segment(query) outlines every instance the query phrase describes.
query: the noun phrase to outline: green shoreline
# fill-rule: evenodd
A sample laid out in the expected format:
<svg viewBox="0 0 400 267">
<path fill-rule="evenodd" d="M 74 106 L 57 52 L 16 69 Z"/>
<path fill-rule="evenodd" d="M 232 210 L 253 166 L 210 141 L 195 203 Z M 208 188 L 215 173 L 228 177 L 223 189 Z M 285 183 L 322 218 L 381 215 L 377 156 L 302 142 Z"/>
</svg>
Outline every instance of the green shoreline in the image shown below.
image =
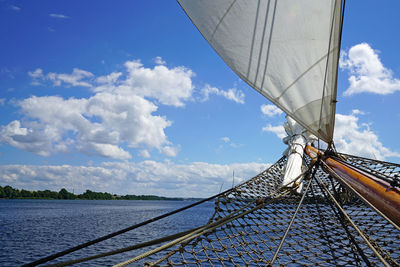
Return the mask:
<svg viewBox="0 0 400 267">
<path fill-rule="evenodd" d="M 105 192 L 96 192 L 89 190 L 82 194 L 77 195 L 67 191 L 64 187 L 59 192 L 47 190 L 40 191 L 30 191 L 23 189 L 17 189 L 7 185 L 3 187 L 0 185 L 0 199 L 37 199 L 60 200 L 167 200 L 172 201 L 195 200 L 199 200 L 202 198 L 193 198 L 171 197 L 166 197 L 151 195 L 120 195 L 112 194 Z"/>
</svg>

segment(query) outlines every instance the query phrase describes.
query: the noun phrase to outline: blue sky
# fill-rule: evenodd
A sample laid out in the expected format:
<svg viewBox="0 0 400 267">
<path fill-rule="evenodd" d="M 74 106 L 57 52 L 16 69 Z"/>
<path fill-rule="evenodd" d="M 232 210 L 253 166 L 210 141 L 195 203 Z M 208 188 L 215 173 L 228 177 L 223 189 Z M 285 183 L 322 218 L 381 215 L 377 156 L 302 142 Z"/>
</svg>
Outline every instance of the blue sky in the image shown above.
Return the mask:
<svg viewBox="0 0 400 267">
<path fill-rule="evenodd" d="M 266 99 L 249 87 L 230 70 L 205 41 L 175 1 L 4 1 L 0 2 L 0 167 L 0 184 L 35 190 L 47 188 L 57 190 L 63 187 L 79 193 L 87 189 L 123 194 L 154 194 L 170 196 L 208 196 L 232 185 L 232 171 L 238 182 L 251 177 L 280 157 L 285 147 L 278 136 L 282 136 L 282 125 L 285 119 Z M 386 1 L 378 5 L 375 1 L 347 1 L 342 42 L 342 55 L 339 73 L 337 113 L 335 135 L 336 145 L 340 151 L 400 163 L 400 146 L 398 140 L 400 113 L 398 107 L 400 90 L 399 22 L 397 12 L 400 8 L 398 1 Z"/>
</svg>

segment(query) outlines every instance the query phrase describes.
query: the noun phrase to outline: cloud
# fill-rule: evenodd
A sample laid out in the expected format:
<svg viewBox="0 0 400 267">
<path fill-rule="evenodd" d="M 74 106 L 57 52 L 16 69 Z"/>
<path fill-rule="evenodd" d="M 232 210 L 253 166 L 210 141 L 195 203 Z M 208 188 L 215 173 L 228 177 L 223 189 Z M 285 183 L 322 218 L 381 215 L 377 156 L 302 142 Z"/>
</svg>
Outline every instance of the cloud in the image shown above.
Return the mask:
<svg viewBox="0 0 400 267">
<path fill-rule="evenodd" d="M 19 7 L 14 5 L 10 5 L 9 8 L 14 11 L 18 12 L 22 9 Z"/>
<path fill-rule="evenodd" d="M 40 133 L 34 132 L 32 130 L 25 127 L 21 127 L 20 121 L 16 120 L 11 122 L 7 125 L 0 128 L 0 143 L 6 143 L 10 145 L 27 151 L 34 152 L 42 156 L 49 156 L 50 154 L 48 150 L 46 150 L 50 148 L 47 139 L 46 141 L 46 136 L 41 135 Z"/>
<path fill-rule="evenodd" d="M 61 74 L 51 72 L 47 74 L 44 74 L 42 69 L 38 68 L 34 71 L 29 71 L 28 74 L 32 79 L 31 85 L 40 85 L 40 81 L 51 81 L 54 86 L 63 86 L 61 85 L 73 86 L 92 87 L 92 85 L 89 79 L 95 76 L 90 72 L 76 68 L 74 68 L 72 73 L 68 74 L 60 73 Z"/>
<path fill-rule="evenodd" d="M 44 156 L 48 156 L 55 153 L 78 152 L 123 160 L 132 159 L 129 149 L 139 149 L 139 154 L 144 157 L 150 157 L 149 150 L 155 149 L 166 156 L 175 157 L 179 151 L 179 147 L 170 143 L 165 133 L 165 129 L 173 124 L 165 116 L 153 115 L 158 109 L 157 103 L 179 107 L 191 98 L 193 87 L 191 77 L 194 75 L 192 71 L 183 67 L 169 68 L 162 66 L 157 66 L 152 69 L 146 68 L 138 61 L 126 61 L 126 72 L 113 72 L 107 75 L 96 77 L 90 72 L 75 68 L 71 74 L 45 73 L 39 68 L 28 73 L 34 82 L 50 82 L 55 86 L 80 86 L 92 88 L 93 95 L 87 98 L 70 98 L 66 99 L 56 96 L 30 97 L 15 103 L 19 107 L 23 118 L 0 127 L 0 143 L 6 144 Z"/>
<path fill-rule="evenodd" d="M 86 87 L 90 87 L 92 86 L 89 82 L 81 80 L 88 78 L 92 78 L 94 75 L 90 72 L 76 68 L 74 68 L 72 73 L 70 74 L 61 74 L 53 73 L 51 72 L 46 75 L 46 79 L 52 81 L 54 86 L 61 86 L 63 83 L 67 85 L 78 86 Z"/>
<path fill-rule="evenodd" d="M 400 153 L 392 151 L 381 143 L 378 137 L 370 128 L 368 124 L 362 123 L 360 125 L 358 115 L 364 115 L 362 111 L 355 109 L 350 115 L 336 114 L 335 120 L 334 141 L 338 152 L 359 156 L 381 160 L 384 160 L 388 157 L 396 157 L 400 158 Z M 276 134 L 278 138 L 282 139 L 287 135 L 282 125 L 275 126 L 269 125 L 262 128 L 263 131 L 272 132 Z"/>
<path fill-rule="evenodd" d="M 241 144 L 233 143 L 229 137 L 223 137 L 219 139 L 222 140 L 224 143 L 229 144 L 230 147 L 234 148 L 238 148 L 243 146 L 245 145 Z M 220 151 L 223 147 L 221 144 L 217 150 L 218 151 Z"/>
<path fill-rule="evenodd" d="M 66 152 L 72 149 L 91 155 L 97 155 L 119 159 L 128 159 L 132 156 L 119 145 L 124 143 L 133 148 L 147 147 L 151 149 L 155 148 L 169 155 L 174 153 L 163 130 L 172 124 L 164 117 L 151 115 L 157 110 L 157 106 L 145 99 L 136 95 L 124 96 L 107 93 L 98 93 L 91 97 L 78 99 L 73 98 L 65 99 L 54 96 L 39 97 L 33 96 L 17 103 L 26 119 L 24 121 L 25 127 L 21 128 L 21 122 L 17 121 L 12 122 L 8 125 L 1 127 L 0 143 L 6 143 L 16 147 L 42 155 L 47 156 L 53 153 Z M 21 134 L 22 128 L 24 132 Z"/>
<path fill-rule="evenodd" d="M 35 69 L 37 70 L 31 72 L 30 70 L 28 73 L 28 75 L 33 78 L 39 78 L 43 77 L 43 70 L 39 68 Z"/>
<path fill-rule="evenodd" d="M 67 19 L 71 17 L 62 14 L 58 14 L 52 13 L 48 15 L 51 16 L 49 17 L 60 19 Z"/>
<path fill-rule="evenodd" d="M 175 67 L 170 69 L 162 65 L 158 65 L 153 68 L 145 68 L 139 60 L 135 60 L 125 62 L 126 73 L 122 80 L 120 79 L 121 73 L 113 73 L 109 75 L 98 78 L 97 82 L 103 82 L 107 81 L 106 86 L 100 85 L 94 88 L 94 92 L 110 92 L 114 94 L 125 95 L 129 95 L 133 94 L 150 99 L 155 100 L 162 104 L 178 107 L 182 107 L 185 105 L 185 101 L 189 101 L 191 99 L 194 88 L 192 81 L 194 74 L 190 69 L 183 67 Z"/>
<path fill-rule="evenodd" d="M 140 156 L 144 158 L 150 158 L 151 156 L 148 150 L 141 150 L 139 153 Z"/>
<path fill-rule="evenodd" d="M 274 105 L 267 105 L 265 104 L 261 106 L 261 112 L 265 115 L 269 117 L 274 117 L 272 116 L 283 114 L 283 111 L 279 109 L 279 108 Z"/>
<path fill-rule="evenodd" d="M 394 152 L 388 148 L 383 146 L 378 137 L 374 132 L 370 130 L 368 124 L 359 124 L 359 118 L 355 115 L 362 114 L 357 110 L 355 110 L 349 115 L 336 114 L 335 123 L 334 139 L 336 148 L 339 152 L 371 158 L 380 160 L 384 160 L 388 157 L 400 157 L 400 153 Z"/>
<path fill-rule="evenodd" d="M 267 168 L 271 164 L 253 163 L 239 163 L 224 165 L 201 162 L 195 162 L 188 164 L 179 164 L 168 162 L 159 162 L 147 160 L 139 163 L 129 162 L 107 162 L 99 166 L 72 166 L 68 165 L 56 166 L 10 165 L 0 166 L 0 183 L 10 185 L 14 187 L 33 190 L 44 189 L 59 190 L 64 187 L 70 190 L 75 189 L 75 192 L 82 192 L 87 189 L 106 192 L 122 194 L 153 194 L 167 196 L 196 197 L 206 197 L 218 193 L 222 183 L 225 190 L 232 185 L 232 172 L 235 171 L 235 185 L 252 177 Z"/>
<path fill-rule="evenodd" d="M 164 146 L 162 149 L 162 153 L 170 157 L 176 157 L 178 153 L 178 148 L 176 147 L 168 146 Z"/>
<path fill-rule="evenodd" d="M 119 78 L 122 74 L 122 72 L 112 72 L 112 73 L 108 75 L 102 76 L 97 77 L 95 81 L 99 84 L 103 85 L 107 85 L 111 86 L 117 82 Z"/>
<path fill-rule="evenodd" d="M 34 71 L 29 71 L 28 74 L 32 79 L 31 85 L 37 86 L 41 85 L 40 80 L 44 78 L 43 71 L 42 69 L 38 68 Z"/>
<path fill-rule="evenodd" d="M 350 85 L 348 89 L 344 93 L 345 96 L 349 96 L 355 94 L 367 92 L 371 93 L 384 95 L 393 93 L 400 90 L 400 80 L 393 77 L 393 74 L 391 70 L 384 67 L 378 55 L 378 52 L 372 49 L 370 45 L 366 43 L 361 43 L 350 48 L 348 53 L 342 52 L 339 65 L 342 69 L 348 69 L 350 73 L 349 81 Z"/>
<path fill-rule="evenodd" d="M 281 125 L 275 126 L 271 126 L 273 125 L 269 124 L 262 128 L 262 131 L 267 132 L 271 132 L 275 134 L 276 134 L 277 137 L 281 139 L 287 136 L 287 135 L 283 126 Z"/>
<path fill-rule="evenodd" d="M 226 143 L 230 142 L 230 138 L 228 137 L 222 137 L 221 140 Z"/>
<path fill-rule="evenodd" d="M 0 106 L 4 106 L 6 99 L 4 98 L 0 98 Z"/>
<path fill-rule="evenodd" d="M 243 92 L 234 88 L 232 88 L 226 91 L 222 90 L 219 89 L 215 87 L 212 87 L 208 84 L 204 86 L 205 87 L 201 90 L 201 94 L 203 95 L 202 101 L 206 101 L 209 99 L 209 95 L 213 94 L 224 97 L 225 98 L 233 101 L 240 104 L 244 104 L 245 102 L 244 100 L 245 96 Z"/>
<path fill-rule="evenodd" d="M 64 98 L 56 96 L 35 96 L 16 102 L 23 115 L 22 119 L 11 122 L 7 125 L 0 126 L 0 143 L 9 145 L 44 156 L 60 153 L 78 152 L 88 154 L 123 160 L 132 159 L 130 149 L 138 149 L 140 155 L 145 158 L 150 156 L 150 151 L 154 149 L 169 157 L 175 157 L 179 151 L 179 145 L 175 145 L 168 141 L 164 130 L 173 124 L 165 116 L 153 114 L 158 110 L 159 104 L 177 107 L 183 107 L 187 101 L 191 101 L 194 88 L 192 81 L 194 74 L 190 69 L 183 67 L 177 67 L 169 68 L 163 65 L 157 65 L 152 68 L 146 68 L 139 60 L 125 61 L 124 71 L 114 72 L 96 77 L 93 73 L 75 67 L 70 74 L 53 72 L 45 73 L 41 68 L 28 72 L 34 85 L 45 84 L 68 87 L 72 86 L 87 87 L 91 89 L 92 95 L 86 98 Z M 206 94 L 213 93 L 220 94 L 237 102 L 242 102 L 245 94 L 232 88 L 228 92 L 212 89 Z M 26 130 L 22 136 L 16 132 Z M 236 147 L 241 146 L 232 143 L 231 146 Z"/>
<path fill-rule="evenodd" d="M 162 57 L 158 56 L 154 59 L 154 62 L 159 65 L 165 65 L 166 63 L 167 62 L 163 60 Z"/>
<path fill-rule="evenodd" d="M 363 115 L 366 113 L 357 109 L 353 109 L 355 110 L 352 110 L 352 114 L 355 115 Z"/>
</svg>

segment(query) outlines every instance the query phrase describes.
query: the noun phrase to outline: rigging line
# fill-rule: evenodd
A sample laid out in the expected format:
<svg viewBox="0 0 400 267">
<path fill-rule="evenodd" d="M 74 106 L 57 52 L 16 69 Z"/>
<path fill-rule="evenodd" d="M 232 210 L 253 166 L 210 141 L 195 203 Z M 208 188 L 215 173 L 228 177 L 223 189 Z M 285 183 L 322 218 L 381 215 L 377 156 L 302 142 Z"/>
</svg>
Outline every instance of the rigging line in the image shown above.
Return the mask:
<svg viewBox="0 0 400 267">
<path fill-rule="evenodd" d="M 341 216 L 335 208 L 331 202 L 328 202 L 332 210 L 338 219 L 338 220 L 345 231 L 350 241 L 349 240 L 350 245 L 354 245 L 364 261 L 367 265 L 368 266 L 372 266 L 370 262 L 366 256 L 364 252 L 359 246 L 357 242 L 355 240 L 353 236 L 350 232 L 346 224 L 344 224 L 343 219 L 343 215 Z M 318 180 L 316 180 L 318 185 L 321 190 L 322 193 L 327 200 L 328 197 L 324 191 L 324 190 Z M 354 249 L 352 246 L 352 250 Z"/>
<path fill-rule="evenodd" d="M 264 43 L 265 34 L 267 26 L 268 17 L 270 6 L 270 4 L 271 0 L 268 0 L 267 10 L 266 11 L 264 24 L 261 41 L 260 46 L 259 54 L 258 59 L 258 63 L 257 67 L 256 72 L 254 83 L 256 86 L 259 70 L 261 62 L 261 57 L 263 49 L 264 48 L 262 44 Z M 262 92 L 262 83 L 260 89 Z M 265 64 L 267 64 L 266 62 Z"/>
<path fill-rule="evenodd" d="M 218 194 L 191 204 L 183 207 L 150 219 L 115 232 L 109 234 L 101 237 L 76 246 L 54 254 L 50 255 L 29 263 L 23 265 L 20 267 L 27 267 L 36 266 L 45 263 L 49 261 L 71 253 L 75 251 L 79 250 L 92 245 L 119 235 L 137 228 L 159 220 L 177 213 L 182 211 L 193 207 L 210 200 L 220 196 L 233 190 L 233 188 Z"/>
<path fill-rule="evenodd" d="M 315 175 L 318 165 L 315 165 L 314 168 L 313 173 L 307 186 L 297 207 L 286 230 L 284 235 L 281 240 L 279 245 L 270 263 L 269 262 L 269 266 L 272 266 L 278 255 L 279 251 L 280 251 L 285 240 L 289 231 L 300 208 L 311 184 L 312 180 Z"/>
<path fill-rule="evenodd" d="M 262 208 L 271 203 L 275 201 L 279 198 L 290 193 L 290 190 L 286 190 L 281 193 L 278 197 L 271 200 L 265 203 L 257 205 L 254 207 L 248 210 L 238 214 L 232 217 L 232 215 L 238 212 L 243 210 L 256 202 L 255 200 L 251 202 L 247 205 L 241 208 L 240 210 L 233 212 L 227 216 L 213 223 L 199 229 L 187 235 L 177 239 L 167 244 L 161 246 L 152 250 L 130 259 L 115 265 L 112 267 L 122 267 L 130 264 L 144 258 L 161 251 L 180 243 L 185 243 L 190 241 L 208 232 L 212 231 L 221 226 L 255 211 L 256 210 Z M 163 257 L 157 262 L 152 264 L 156 264 L 163 260 Z"/>
<path fill-rule="evenodd" d="M 191 235 L 189 233 L 187 238 L 183 237 L 150 251 L 144 253 L 134 258 L 133 258 L 114 266 L 125 266 L 129 264 L 151 255 L 180 243 L 187 243 L 195 238 L 199 237 L 200 235 L 210 231 L 238 218 L 242 217 L 255 210 L 266 206 L 267 205 L 288 194 L 293 190 L 297 189 L 298 186 L 291 188 L 287 188 L 288 185 L 296 181 L 302 177 L 308 170 L 306 170 L 297 177 L 291 182 L 287 184 L 283 185 L 269 195 L 274 197 L 267 202 L 256 206 L 256 207 L 237 215 L 232 218 L 233 215 L 243 210 L 248 207 L 258 200 L 253 200 L 248 204 L 238 210 L 232 212 L 226 216 L 206 226 L 211 227 L 211 229 L 205 229 L 203 233 L 197 234 L 193 232 Z M 172 251 L 164 257 L 153 263 L 155 265 L 161 262 L 176 252 Z M 311 169 L 316 163 L 312 163 L 310 167 Z M 253 180 L 255 177 L 249 180 L 249 181 Z M 245 182 L 240 185 L 246 184 Z M 274 195 L 278 193 L 278 195 Z M 227 218 L 230 217 L 231 219 Z"/>
<path fill-rule="evenodd" d="M 384 265 L 389 267 L 390 266 L 382 256 L 375 248 L 371 243 L 369 240 L 360 229 L 353 221 L 343 208 L 340 205 L 327 188 L 325 184 L 321 181 L 319 177 L 316 176 L 317 179 L 321 184 L 323 188 L 327 193 L 342 214 L 362 238 L 368 246 L 378 258 Z"/>
<path fill-rule="evenodd" d="M 396 183 L 399 183 L 395 180 L 395 177 L 392 177 L 384 175 L 378 172 L 375 172 L 369 168 L 364 166 L 354 166 L 349 162 L 341 158 L 340 159 L 340 155 L 336 156 L 331 156 L 331 158 L 335 159 L 335 160 L 340 162 L 345 165 L 348 165 L 348 167 L 354 169 L 358 169 L 364 172 L 389 183 L 392 187 L 396 188 Z M 383 162 L 381 163 L 385 163 L 387 162 Z"/>
<path fill-rule="evenodd" d="M 336 61 L 336 68 L 339 66 L 340 54 L 340 52 L 342 44 L 342 37 L 343 29 L 344 15 L 346 4 L 346 0 L 339 0 L 342 1 L 341 14 L 341 19 L 339 31 L 339 36 L 338 53 Z M 331 112 L 330 125 L 334 126 L 335 124 L 336 105 L 337 101 L 337 90 L 338 76 L 339 76 L 337 68 L 336 71 L 335 83 L 333 89 L 333 94 L 334 98 L 332 104 Z M 332 130 L 332 134 L 333 136 L 334 127 Z M 333 139 L 332 142 L 333 144 Z"/>
<path fill-rule="evenodd" d="M 337 67 L 339 64 L 341 47 L 342 35 L 342 33 L 344 21 L 345 8 L 346 0 L 343 0 L 342 5 L 341 16 L 341 22 L 339 32 L 339 36 L 338 53 L 336 65 Z M 336 73 L 334 89 L 334 94 L 332 95 L 336 98 L 332 100 L 334 100 L 335 101 L 333 106 L 331 110 L 331 125 L 334 125 L 335 121 L 336 106 L 337 98 L 337 87 L 338 77 L 338 73 Z M 332 142 L 333 144 L 333 139 Z"/>
<path fill-rule="evenodd" d="M 339 258 L 335 255 L 335 251 L 333 247 L 332 246 L 333 242 L 331 240 L 326 227 L 325 222 L 325 218 L 326 217 L 322 216 L 322 211 L 319 206 L 319 204 L 315 194 L 313 185 L 311 185 L 311 191 L 316 207 L 318 214 L 319 220 L 324 233 L 323 237 L 326 241 L 328 247 L 333 259 Z M 336 261 L 335 264 L 337 264 Z"/>
<path fill-rule="evenodd" d="M 322 116 L 322 112 L 324 103 L 325 91 L 327 75 L 328 71 L 329 61 L 329 55 L 328 53 L 327 58 L 324 77 L 324 82 L 322 90 L 321 106 L 320 111 L 320 116 L 318 130 L 319 132 L 321 128 Z M 337 2 L 342 0 L 335 0 L 334 8 L 332 16 L 332 20 L 330 30 L 329 42 L 328 47 L 328 52 L 329 53 L 331 48 L 332 34 L 334 26 L 335 19 L 335 15 L 337 11 Z M 318 140 L 318 149 L 320 149 L 319 137 Z"/>
<path fill-rule="evenodd" d="M 181 232 L 161 238 L 149 241 L 118 249 L 102 253 L 87 257 L 79 258 L 74 260 L 70 260 L 47 265 L 43 266 L 44 267 L 60 267 L 67 266 L 88 261 L 109 256 L 126 252 L 154 245 L 173 240 L 182 236 L 186 235 L 191 232 L 196 230 L 199 229 L 205 226 L 201 226 L 201 227 L 194 228 L 186 231 Z"/>
</svg>

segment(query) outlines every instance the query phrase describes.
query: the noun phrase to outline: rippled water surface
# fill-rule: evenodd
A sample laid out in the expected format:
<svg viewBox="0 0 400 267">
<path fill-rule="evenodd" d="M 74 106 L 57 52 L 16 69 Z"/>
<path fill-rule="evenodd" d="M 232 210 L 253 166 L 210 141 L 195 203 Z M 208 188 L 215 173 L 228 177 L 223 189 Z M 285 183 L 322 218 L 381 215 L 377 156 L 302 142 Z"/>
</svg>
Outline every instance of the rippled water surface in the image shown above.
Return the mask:
<svg viewBox="0 0 400 267">
<path fill-rule="evenodd" d="M 92 200 L 88 201 L 82 200 L 0 200 L 0 266 L 16 266 L 33 261 L 37 259 L 130 226 L 187 205 L 194 202 L 188 201 L 130 201 L 118 200 L 112 201 Z M 147 225 L 129 232 L 63 257 L 59 260 L 67 260 L 79 257 L 83 257 L 147 241 L 196 227 L 206 223 L 213 211 L 214 203 L 207 202 L 198 206 L 161 220 Z M 81 264 L 80 266 L 109 266 L 140 254 L 150 249 L 146 248 L 139 250 L 92 261 Z"/>
</svg>

